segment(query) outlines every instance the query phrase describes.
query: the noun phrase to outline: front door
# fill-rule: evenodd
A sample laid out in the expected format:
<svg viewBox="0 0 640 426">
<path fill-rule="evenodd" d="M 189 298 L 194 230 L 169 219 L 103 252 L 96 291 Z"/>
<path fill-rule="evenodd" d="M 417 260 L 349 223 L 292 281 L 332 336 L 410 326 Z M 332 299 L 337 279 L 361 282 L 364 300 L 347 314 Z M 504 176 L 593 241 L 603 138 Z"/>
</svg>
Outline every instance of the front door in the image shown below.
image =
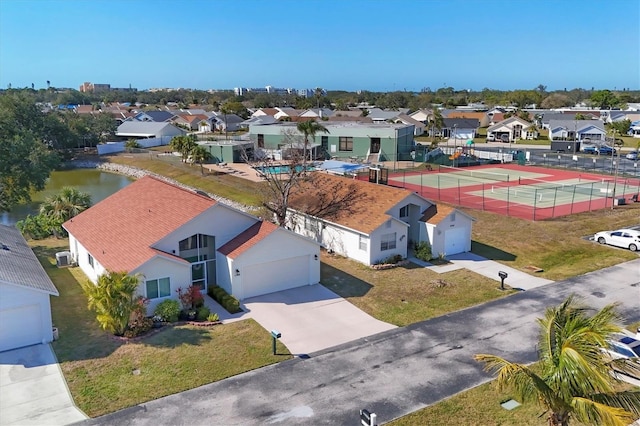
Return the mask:
<svg viewBox="0 0 640 426">
<path fill-rule="evenodd" d="M 375 154 L 380 152 L 380 144 L 381 146 L 380 138 L 371 138 L 370 145 L 370 154 Z"/>
</svg>

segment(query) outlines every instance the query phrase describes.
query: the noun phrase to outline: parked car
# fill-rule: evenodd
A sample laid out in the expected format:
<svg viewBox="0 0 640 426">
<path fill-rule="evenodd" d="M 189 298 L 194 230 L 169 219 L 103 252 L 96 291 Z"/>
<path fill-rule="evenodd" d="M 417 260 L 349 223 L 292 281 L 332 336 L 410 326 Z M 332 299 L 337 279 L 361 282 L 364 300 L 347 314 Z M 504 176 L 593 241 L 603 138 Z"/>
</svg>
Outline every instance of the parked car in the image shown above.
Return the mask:
<svg viewBox="0 0 640 426">
<path fill-rule="evenodd" d="M 626 159 L 633 160 L 638 160 L 639 152 L 637 151 L 631 151 L 633 152 L 629 152 L 625 157 Z"/>
<path fill-rule="evenodd" d="M 604 231 L 596 233 L 594 237 L 594 240 L 601 244 L 606 244 L 628 249 L 632 251 L 637 251 L 640 247 L 640 231 L 631 229 L 620 229 L 613 231 Z"/>
<path fill-rule="evenodd" d="M 611 155 L 616 154 L 616 150 L 613 148 L 607 145 L 602 145 L 597 148 L 598 154 L 603 155 Z"/>
<path fill-rule="evenodd" d="M 594 146 L 583 146 L 582 151 L 586 154 L 598 154 L 598 149 Z"/>
</svg>

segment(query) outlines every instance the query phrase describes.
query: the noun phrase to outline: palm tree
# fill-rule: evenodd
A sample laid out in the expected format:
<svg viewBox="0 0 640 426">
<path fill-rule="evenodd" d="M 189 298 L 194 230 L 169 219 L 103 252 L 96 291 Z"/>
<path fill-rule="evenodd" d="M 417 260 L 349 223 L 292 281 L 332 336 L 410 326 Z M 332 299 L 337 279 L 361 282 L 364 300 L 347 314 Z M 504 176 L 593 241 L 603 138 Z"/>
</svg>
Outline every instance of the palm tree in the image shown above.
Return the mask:
<svg viewBox="0 0 640 426">
<path fill-rule="evenodd" d="M 439 108 L 437 108 L 437 107 L 433 109 L 433 116 L 431 117 L 432 139 L 432 143 L 435 143 L 435 129 L 438 129 L 440 132 L 445 125 L 444 120 L 444 119 Z"/>
<path fill-rule="evenodd" d="M 141 278 L 137 275 L 131 276 L 124 272 L 114 272 L 108 271 L 99 277 L 97 284 L 90 282 L 80 282 L 88 301 L 88 308 L 96 311 L 97 315 L 97 319 L 103 329 L 109 331 L 118 336 L 123 335 L 127 327 L 131 313 L 135 306 L 137 297 L 136 299 L 135 293 Z"/>
<path fill-rule="evenodd" d="M 170 148 L 180 153 L 182 158 L 182 162 L 186 162 L 191 152 L 197 145 L 193 138 L 189 136 L 176 136 L 171 139 L 170 144 Z"/>
<path fill-rule="evenodd" d="M 195 146 L 191 151 L 190 155 L 193 162 L 200 165 L 202 175 L 204 176 L 204 172 L 203 163 L 210 160 L 212 156 L 210 152 L 202 146 Z"/>
<path fill-rule="evenodd" d="M 62 223 L 77 215 L 91 206 L 91 198 L 89 194 L 80 191 L 76 188 L 72 187 L 64 187 L 59 193 L 51 197 L 48 197 L 40 207 L 40 214 L 55 220 L 59 220 Z"/>
<path fill-rule="evenodd" d="M 587 424 L 610 425 L 627 425 L 633 421 L 634 416 L 640 415 L 640 391 L 617 391 L 616 386 L 620 383 L 612 374 L 612 369 L 601 350 L 606 344 L 607 337 L 620 329 L 616 324 L 619 318 L 614 305 L 609 305 L 589 317 L 587 308 L 579 307 L 572 295 L 559 306 L 547 309 L 545 317 L 538 320 L 541 330 L 539 344 L 539 365 L 533 368 L 525 365 L 513 363 L 494 355 L 477 354 L 475 360 L 485 363 L 485 370 L 497 372 L 497 382 L 500 387 L 513 389 L 523 401 L 538 400 L 548 411 L 548 425 L 567 426 L 572 418 Z"/>
<path fill-rule="evenodd" d="M 323 126 L 315 121 L 311 120 L 311 121 L 298 122 L 297 126 L 297 130 L 304 134 L 303 160 L 303 170 L 306 170 L 307 148 L 310 136 L 315 137 L 316 133 L 321 132 L 325 133 L 329 133 L 328 129 Z"/>
</svg>

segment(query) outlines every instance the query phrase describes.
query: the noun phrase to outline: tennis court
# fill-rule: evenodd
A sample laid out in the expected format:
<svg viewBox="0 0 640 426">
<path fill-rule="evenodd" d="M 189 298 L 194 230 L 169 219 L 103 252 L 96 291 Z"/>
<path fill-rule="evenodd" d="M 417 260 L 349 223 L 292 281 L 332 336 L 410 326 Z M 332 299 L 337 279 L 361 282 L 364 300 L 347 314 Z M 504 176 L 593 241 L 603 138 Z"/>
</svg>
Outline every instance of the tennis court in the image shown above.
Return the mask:
<svg viewBox="0 0 640 426">
<path fill-rule="evenodd" d="M 401 172 L 389 175 L 389 185 L 410 189 L 428 198 L 467 207 L 475 208 L 527 219 L 539 220 L 610 207 L 614 204 L 614 200 L 629 199 L 640 194 L 640 178 L 620 178 L 616 180 L 611 176 L 593 174 L 531 166 L 522 166 L 511 164 L 458 168 L 440 166 L 437 170 L 417 172 Z"/>
</svg>

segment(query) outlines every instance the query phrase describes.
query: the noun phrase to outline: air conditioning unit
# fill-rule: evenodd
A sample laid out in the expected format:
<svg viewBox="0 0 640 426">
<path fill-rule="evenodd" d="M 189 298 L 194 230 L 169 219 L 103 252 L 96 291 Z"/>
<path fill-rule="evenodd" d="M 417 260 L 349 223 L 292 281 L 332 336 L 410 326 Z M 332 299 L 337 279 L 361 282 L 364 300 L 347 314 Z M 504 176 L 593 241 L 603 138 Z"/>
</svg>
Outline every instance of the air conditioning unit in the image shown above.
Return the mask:
<svg viewBox="0 0 640 426">
<path fill-rule="evenodd" d="M 63 251 L 65 252 L 60 252 L 56 253 L 56 263 L 58 268 L 60 268 L 74 266 L 73 258 L 72 253 L 68 251 Z"/>
</svg>

